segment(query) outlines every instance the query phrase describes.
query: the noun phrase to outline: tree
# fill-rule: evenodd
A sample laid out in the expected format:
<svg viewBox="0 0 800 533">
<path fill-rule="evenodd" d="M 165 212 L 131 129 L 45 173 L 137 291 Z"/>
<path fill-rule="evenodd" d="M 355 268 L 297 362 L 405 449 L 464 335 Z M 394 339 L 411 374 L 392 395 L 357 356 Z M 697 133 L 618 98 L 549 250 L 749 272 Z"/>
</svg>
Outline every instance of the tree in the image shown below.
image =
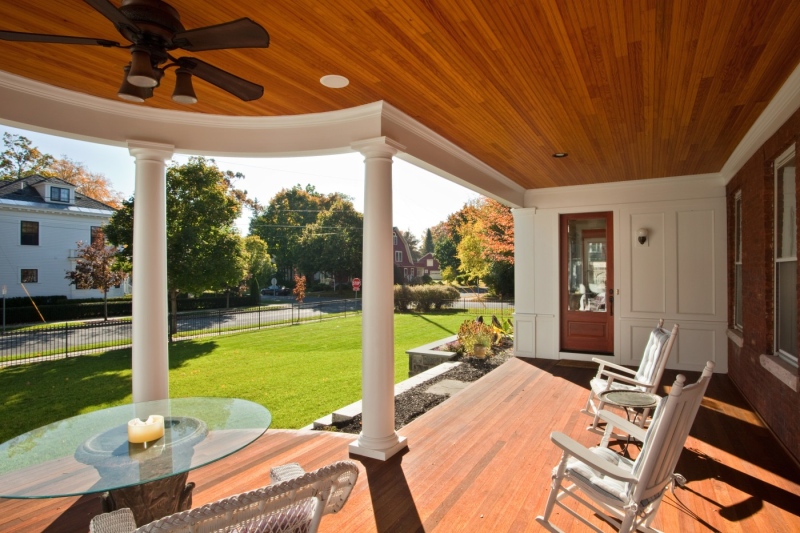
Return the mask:
<svg viewBox="0 0 800 533">
<path fill-rule="evenodd" d="M 268 252 L 268 246 L 261 238 L 255 235 L 250 235 L 244 239 L 245 262 L 246 278 L 254 280 L 256 289 L 267 285 L 267 280 L 272 276 L 275 271 L 275 266 Z"/>
<path fill-rule="evenodd" d="M 283 189 L 272 198 L 267 206 L 250 221 L 250 234 L 259 236 L 266 242 L 277 266 L 278 271 L 283 279 L 290 279 L 294 271 L 299 265 L 298 257 L 300 240 L 306 226 L 314 223 L 319 213 L 325 209 L 338 198 L 344 198 L 340 193 L 326 196 L 317 192 L 313 186 L 308 185 L 303 189 L 299 184 L 290 189 Z"/>
<path fill-rule="evenodd" d="M 76 186 L 76 192 L 104 203 L 116 209 L 120 209 L 122 200 L 121 194 L 113 189 L 109 179 L 102 174 L 90 172 L 84 163 L 76 162 L 65 155 L 60 159 L 54 160 L 43 172 L 44 174 L 61 179 Z"/>
<path fill-rule="evenodd" d="M 362 264 L 363 242 L 363 215 L 356 211 L 351 201 L 339 197 L 325 210 L 318 214 L 316 221 L 305 228 L 299 242 L 297 257 L 298 265 L 307 274 L 318 272 L 332 273 L 335 279 L 344 280 L 350 277 L 360 275 Z"/>
<path fill-rule="evenodd" d="M 238 286 L 245 276 L 244 246 L 234 224 L 242 209 L 242 192 L 234 188 L 233 179 L 238 176 L 221 171 L 212 160 L 194 156 L 185 165 L 171 165 L 167 171 L 167 266 L 168 288 L 172 312 L 171 332 L 176 330 L 177 294 L 184 292 L 197 294 L 209 290 L 227 290 L 231 287 Z M 130 259 L 135 252 L 133 248 L 133 228 L 134 198 L 122 202 L 124 207 L 115 213 L 106 229 L 106 235 L 113 244 L 125 246 L 120 254 Z"/>
<path fill-rule="evenodd" d="M 491 261 L 500 261 L 514 264 L 514 227 L 513 216 L 510 208 L 490 198 L 483 198 L 478 208 L 475 212 L 476 220 L 480 221 L 482 230 L 479 235 L 484 250 Z"/>
<path fill-rule="evenodd" d="M 125 278 L 126 274 L 117 268 L 116 264 L 117 248 L 106 245 L 104 239 L 98 239 L 88 244 L 78 241 L 78 249 L 75 270 L 68 271 L 65 278 L 74 282 L 77 288 L 81 289 L 88 288 L 98 289 L 102 292 L 104 305 L 104 319 L 108 321 L 107 302 L 107 294 L 111 287 L 119 285 Z"/>
<path fill-rule="evenodd" d="M 468 277 L 476 280 L 476 286 L 489 272 L 490 264 L 487 260 L 479 236 L 481 229 L 479 222 L 464 228 L 464 234 L 457 248 L 457 252 L 460 263 L 459 270 Z"/>
<path fill-rule="evenodd" d="M 32 146 L 32 141 L 26 137 L 5 132 L 2 137 L 5 149 L 0 155 L 0 179 L 8 181 L 22 178 L 33 174 L 42 173 L 53 163 L 53 156 L 41 153 L 36 147 Z"/>
<path fill-rule="evenodd" d="M 431 230 L 429 227 L 426 231 L 424 238 L 422 249 L 421 251 L 423 255 L 434 252 L 434 242 Z"/>
<path fill-rule="evenodd" d="M 295 286 L 292 291 L 296 298 L 299 303 L 303 303 L 305 297 L 306 285 L 306 277 L 295 274 L 294 277 Z"/>
</svg>

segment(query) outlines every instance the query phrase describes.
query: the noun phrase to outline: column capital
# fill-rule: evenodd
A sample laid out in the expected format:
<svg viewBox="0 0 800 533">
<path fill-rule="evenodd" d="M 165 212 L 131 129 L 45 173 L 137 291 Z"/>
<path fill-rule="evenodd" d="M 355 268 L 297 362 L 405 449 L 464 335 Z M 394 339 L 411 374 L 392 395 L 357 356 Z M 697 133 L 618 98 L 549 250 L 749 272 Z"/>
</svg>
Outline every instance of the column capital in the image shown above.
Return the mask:
<svg viewBox="0 0 800 533">
<path fill-rule="evenodd" d="M 166 144 L 144 141 L 128 140 L 127 144 L 130 154 L 138 160 L 148 160 L 164 162 L 169 161 L 175 152 L 174 146 Z"/>
<path fill-rule="evenodd" d="M 387 137 L 383 136 L 374 138 L 356 141 L 350 144 L 351 148 L 359 152 L 367 158 L 373 158 L 378 157 L 391 158 L 399 151 L 404 151 L 407 147 Z"/>
</svg>

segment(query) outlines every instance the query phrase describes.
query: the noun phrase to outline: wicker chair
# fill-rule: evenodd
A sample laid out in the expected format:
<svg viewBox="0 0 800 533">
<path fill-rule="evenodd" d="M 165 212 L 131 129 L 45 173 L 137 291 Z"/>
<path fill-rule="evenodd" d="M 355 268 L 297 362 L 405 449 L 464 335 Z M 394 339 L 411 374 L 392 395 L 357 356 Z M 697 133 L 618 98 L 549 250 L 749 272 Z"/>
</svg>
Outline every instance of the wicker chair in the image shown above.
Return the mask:
<svg viewBox="0 0 800 533">
<path fill-rule="evenodd" d="M 601 393 L 611 390 L 637 390 L 654 393 L 659 384 L 672 348 L 678 333 L 679 325 L 675 324 L 671 332 L 663 329 L 663 318 L 651 333 L 638 370 L 635 371 L 619 365 L 614 364 L 599 358 L 592 359 L 600 365 L 596 375 L 590 382 L 591 390 L 585 406 L 581 412 L 593 417 L 592 424 L 586 429 L 602 434 L 602 429 L 598 427 L 599 419 L 598 413 L 607 405 L 600 398 Z M 648 408 L 641 416 L 640 426 L 643 426 L 649 412 Z"/>
<path fill-rule="evenodd" d="M 137 528 L 130 509 L 121 509 L 93 517 L 90 526 L 90 533 L 152 533 L 159 532 L 182 533 L 209 532 L 232 533 L 315 533 L 318 529 L 322 516 L 339 511 L 347 500 L 358 476 L 358 469 L 352 461 L 341 461 L 305 474 L 296 463 L 272 469 L 272 478 L 275 483 L 259 489 L 229 497 L 197 508 L 177 513 Z"/>
</svg>

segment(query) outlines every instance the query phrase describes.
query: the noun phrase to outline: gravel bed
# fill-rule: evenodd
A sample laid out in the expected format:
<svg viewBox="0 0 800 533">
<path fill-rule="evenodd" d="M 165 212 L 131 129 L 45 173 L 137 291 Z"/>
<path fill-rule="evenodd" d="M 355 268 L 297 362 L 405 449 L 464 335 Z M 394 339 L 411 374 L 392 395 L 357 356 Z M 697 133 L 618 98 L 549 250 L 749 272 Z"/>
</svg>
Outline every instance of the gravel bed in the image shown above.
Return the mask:
<svg viewBox="0 0 800 533">
<path fill-rule="evenodd" d="M 434 384 L 443 380 L 456 380 L 464 382 L 472 382 L 487 374 L 507 361 L 511 356 L 512 348 L 510 344 L 492 348 L 493 356 L 483 359 L 458 356 L 452 360 L 463 363 L 457 367 L 407 391 L 395 397 L 395 429 L 399 429 L 427 411 L 447 400 L 450 396 L 431 394 L 424 392 Z M 357 415 L 349 422 L 326 427 L 325 430 L 357 434 L 361 432 L 361 415 Z"/>
</svg>

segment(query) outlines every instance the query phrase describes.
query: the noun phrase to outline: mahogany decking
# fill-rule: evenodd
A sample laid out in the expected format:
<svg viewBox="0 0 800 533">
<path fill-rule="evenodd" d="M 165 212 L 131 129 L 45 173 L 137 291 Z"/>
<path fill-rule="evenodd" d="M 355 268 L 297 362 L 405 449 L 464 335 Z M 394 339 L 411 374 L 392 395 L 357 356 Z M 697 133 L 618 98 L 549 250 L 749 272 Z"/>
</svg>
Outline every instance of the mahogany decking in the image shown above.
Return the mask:
<svg viewBox="0 0 800 533">
<path fill-rule="evenodd" d="M 341 513 L 323 518 L 322 532 L 511 531 L 542 530 L 532 519 L 542 511 L 549 490 L 550 472 L 561 455 L 548 439 L 552 430 L 564 431 L 588 446 L 596 443 L 600 437 L 584 430 L 590 419 L 578 412 L 586 398 L 591 369 L 557 364 L 553 361 L 512 360 L 401 430 L 409 439 L 409 451 L 384 463 L 368 460 L 358 461 L 362 470 L 353 495 Z M 677 469 L 690 482 L 666 496 L 653 525 L 665 531 L 800 531 L 800 470 L 763 426 L 725 375 L 714 375 Z M 194 506 L 269 483 L 269 467 L 295 460 L 308 470 L 348 457 L 347 446 L 354 436 L 321 432 L 271 430 L 248 448 L 225 459 L 192 472 L 189 479 L 196 483 Z M 64 532 L 87 531 L 90 517 L 101 511 L 96 495 L 79 498 L 0 501 L 0 532 Z M 556 512 L 554 521 L 567 531 L 582 531 L 580 524 L 563 512 Z M 662 382 L 669 386 L 677 372 L 667 372 Z M 600 519 L 593 521 L 612 532 Z M 689 373 L 689 382 L 698 375 Z"/>
</svg>

